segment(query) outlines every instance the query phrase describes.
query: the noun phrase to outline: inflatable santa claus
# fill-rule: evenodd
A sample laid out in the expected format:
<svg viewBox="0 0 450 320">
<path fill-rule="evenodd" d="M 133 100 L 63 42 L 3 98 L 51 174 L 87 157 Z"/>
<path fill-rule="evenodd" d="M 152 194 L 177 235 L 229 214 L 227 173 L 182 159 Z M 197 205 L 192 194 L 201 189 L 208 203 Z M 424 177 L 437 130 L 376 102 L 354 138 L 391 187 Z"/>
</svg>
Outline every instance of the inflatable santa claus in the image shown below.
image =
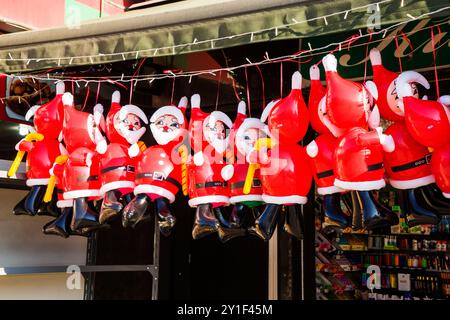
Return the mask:
<svg viewBox="0 0 450 320">
<path fill-rule="evenodd" d="M 415 83 L 419 83 L 428 89 L 430 86 L 424 77 L 419 73 L 412 71 L 406 71 L 399 75 L 396 85 L 399 98 L 401 102 L 400 107 L 404 113 L 406 126 L 412 137 L 421 144 L 429 148 L 433 151 L 431 159 L 432 172 L 436 179 L 436 182 L 444 197 L 449 199 L 450 189 L 449 181 L 450 179 L 450 169 L 448 165 L 448 157 L 450 145 L 450 112 L 449 108 L 450 102 L 450 96 L 440 96 L 437 101 L 421 100 L 415 97 L 415 92 L 411 84 Z M 439 198 L 437 202 L 441 202 L 447 203 L 447 201 Z"/>
<path fill-rule="evenodd" d="M 111 219 L 118 216 L 124 206 L 121 199 L 127 204 L 131 201 L 135 184 L 135 169 L 138 158 L 141 152 L 138 142 L 146 130 L 143 124 L 148 124 L 148 119 L 142 110 L 136 106 L 131 104 L 120 106 L 120 93 L 116 90 L 112 96 L 111 106 L 106 119 L 106 132 L 108 143 L 104 141 L 97 146 L 97 151 L 101 154 L 100 161 L 101 186 L 100 192 L 103 197 L 103 201 L 100 213 L 100 223 L 105 223 Z"/>
<path fill-rule="evenodd" d="M 70 93 L 66 93 L 62 96 L 64 107 L 64 124 L 62 135 L 67 157 L 57 158 L 50 172 L 58 178 L 58 172 L 64 171 L 57 187 L 63 188 L 63 199 L 58 202 L 60 208 L 69 208 L 73 206 L 73 210 L 63 209 L 63 214 L 54 221 L 44 226 L 44 233 L 51 234 L 56 234 L 66 237 L 71 231 L 78 232 L 100 228 L 98 213 L 93 210 L 91 201 L 100 200 L 99 156 L 96 150 L 97 145 L 105 142 L 102 132 L 104 130 L 103 107 L 99 104 L 94 107 L 94 114 L 76 110 L 73 101 L 73 97 Z M 66 228 L 70 219 L 70 230 Z"/>
<path fill-rule="evenodd" d="M 384 162 L 387 176 L 391 185 L 395 188 L 401 190 L 402 196 L 402 210 L 406 217 L 407 222 L 410 227 L 421 224 L 436 224 L 439 220 L 436 214 L 431 211 L 429 207 L 421 205 L 419 197 L 420 189 L 425 186 L 429 185 L 435 181 L 431 172 L 430 159 L 430 154 L 427 148 L 415 141 L 408 131 L 404 121 L 404 116 L 402 104 L 398 97 L 396 85 L 398 75 L 386 69 L 382 64 L 381 53 L 375 48 L 370 51 L 370 59 L 372 66 L 374 75 L 373 79 L 378 89 L 378 96 L 377 103 L 382 117 L 393 122 L 386 131 L 385 133 L 393 138 L 395 145 L 395 150 L 392 152 L 384 152 Z M 414 96 L 417 100 L 419 96 L 416 83 L 412 82 L 408 84 Z"/>
<path fill-rule="evenodd" d="M 325 98 L 326 90 L 320 82 L 320 71 L 317 65 L 313 65 L 310 69 L 310 94 L 308 103 L 308 107 L 312 128 L 320 135 L 306 146 L 306 151 L 310 159 L 310 164 L 317 187 L 317 193 L 323 196 L 323 210 L 325 217 L 324 227 L 333 227 L 346 228 L 349 224 L 349 217 L 341 210 L 341 194 L 344 190 L 334 185 L 335 176 L 333 167 L 334 165 L 334 152 L 337 143 L 337 139 L 324 124 L 324 119 L 326 116 L 326 96 Z M 338 128 L 333 127 L 328 120 L 328 124 L 333 130 L 337 136 L 341 135 Z"/>
<path fill-rule="evenodd" d="M 43 105 L 30 108 L 25 117 L 28 120 L 34 117 L 33 121 L 36 132 L 30 133 L 15 146 L 18 153 L 8 173 L 9 178 L 14 176 L 20 164 L 25 153 L 28 153 L 26 161 L 27 173 L 26 171 L 27 178 L 26 185 L 32 188 L 28 193 L 13 209 L 13 213 L 17 215 L 34 215 L 38 214 L 56 216 L 58 215 L 54 205 L 55 201 L 48 203 L 42 202 L 50 176 L 49 172 L 57 156 L 61 154 L 58 138 L 63 127 L 63 108 L 62 97 L 65 91 L 65 87 L 63 82 L 58 82 L 56 86 L 56 97 L 49 102 Z"/>
<path fill-rule="evenodd" d="M 283 206 L 288 207 L 288 213 L 292 213 L 289 207 L 295 208 L 295 204 L 305 204 L 312 180 L 312 175 L 307 156 L 303 148 L 297 144 L 304 136 L 308 128 L 309 119 L 308 112 L 302 96 L 301 87 L 302 78 L 300 72 L 295 72 L 292 77 L 292 87 L 289 95 L 265 108 L 261 117 L 262 122 L 268 121 L 268 138 L 259 139 L 247 158 L 251 164 L 249 171 L 255 171 L 255 165 L 259 167 L 262 186 L 262 198 L 266 205 L 264 210 L 255 221 L 255 227 L 251 230 L 264 240 L 268 240 L 272 237 L 278 218 L 279 209 Z M 246 177 L 251 182 L 251 174 Z"/>
<path fill-rule="evenodd" d="M 203 112 L 200 108 L 200 96 L 196 94 L 191 97 L 191 117 L 189 125 L 189 131 L 191 143 L 191 147 L 194 153 L 188 164 L 189 198 L 189 205 L 196 208 L 196 215 L 192 234 L 194 239 L 200 238 L 212 233 L 217 232 L 220 227 L 229 227 L 229 223 L 225 218 L 222 206 L 229 205 L 229 189 L 228 182 L 233 174 L 233 164 L 227 164 L 225 158 L 229 140 L 228 130 L 232 127 L 232 123 L 229 117 L 221 111 L 214 111 L 210 114 Z"/>
<path fill-rule="evenodd" d="M 179 190 L 187 191 L 187 164 L 188 150 L 184 141 L 187 135 L 187 124 L 185 113 L 188 101 L 186 97 L 182 97 L 177 107 L 171 105 L 162 107 L 155 111 L 150 119 L 150 129 L 157 144 L 146 149 L 141 156 L 136 167 L 134 192 L 136 196 L 126 207 L 123 212 L 122 219 L 124 227 L 129 225 L 134 226 L 144 218 L 150 202 L 154 202 L 160 230 L 164 235 L 168 235 L 175 224 L 176 218 L 171 212 L 169 204 L 175 202 L 175 197 Z"/>
<path fill-rule="evenodd" d="M 356 191 L 357 201 L 362 207 L 364 227 L 369 230 L 375 228 L 397 224 L 399 218 L 387 208 L 383 206 L 373 197 L 372 190 L 378 190 L 385 186 L 384 175 L 383 151 L 390 152 L 394 151 L 395 145 L 392 137 L 384 134 L 379 126 L 380 121 L 378 109 L 374 103 L 377 96 L 377 90 L 375 84 L 369 81 L 363 84 L 358 83 L 344 79 L 337 73 L 337 61 L 333 54 L 329 54 L 323 58 L 323 63 L 326 73 L 327 88 L 326 103 L 327 119 L 337 127 L 343 130 L 343 135 L 339 138 L 334 154 L 334 172 L 336 177 L 334 185 L 342 189 Z"/>
</svg>

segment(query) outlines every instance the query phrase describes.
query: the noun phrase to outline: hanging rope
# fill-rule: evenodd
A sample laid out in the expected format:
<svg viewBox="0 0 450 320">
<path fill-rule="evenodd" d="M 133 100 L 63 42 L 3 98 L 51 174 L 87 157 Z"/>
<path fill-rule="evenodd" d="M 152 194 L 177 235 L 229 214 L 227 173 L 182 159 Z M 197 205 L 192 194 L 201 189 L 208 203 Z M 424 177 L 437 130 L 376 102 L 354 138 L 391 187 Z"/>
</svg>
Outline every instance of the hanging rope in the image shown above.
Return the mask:
<svg viewBox="0 0 450 320">
<path fill-rule="evenodd" d="M 262 93 L 262 109 L 264 109 L 266 104 L 265 99 L 265 84 L 263 75 L 261 70 L 259 66 L 257 64 L 256 67 L 259 73 L 261 81 Z"/>
<path fill-rule="evenodd" d="M 395 36 L 395 40 L 396 48 L 396 52 L 398 55 L 398 59 L 400 71 L 401 74 L 403 71 L 402 63 L 401 58 L 399 54 L 399 53 L 398 36 Z"/>
<path fill-rule="evenodd" d="M 174 97 L 175 81 L 175 79 L 177 78 L 173 77 L 172 86 L 171 96 L 170 105 L 174 105 L 173 102 Z"/>
<path fill-rule="evenodd" d="M 247 66 L 245 69 L 246 88 L 247 98 L 247 105 L 249 113 L 250 118 L 251 116 L 251 106 L 250 99 L 249 84 L 248 79 Z"/>
<path fill-rule="evenodd" d="M 90 92 L 90 89 L 88 85 L 87 88 L 87 92 L 84 103 L 83 107 L 81 111 L 84 111 L 85 107 L 86 107 Z"/>
<path fill-rule="evenodd" d="M 280 99 L 284 98 L 283 97 L 283 62 L 281 62 L 280 65 Z"/>
<path fill-rule="evenodd" d="M 98 102 L 99 95 L 101 82 L 99 82 L 97 87 L 96 100 L 95 104 L 99 103 Z"/>
<path fill-rule="evenodd" d="M 218 106 L 219 97 L 220 89 L 221 79 L 222 71 L 219 72 L 219 77 L 217 83 L 216 101 L 215 106 L 215 110 L 217 110 Z"/>
<path fill-rule="evenodd" d="M 437 67 L 436 62 L 436 53 L 435 42 L 434 31 L 435 30 L 431 29 L 431 37 L 433 57 L 434 69 L 435 81 L 437 98 L 441 97 L 440 96 L 440 93 L 439 84 Z"/>
</svg>

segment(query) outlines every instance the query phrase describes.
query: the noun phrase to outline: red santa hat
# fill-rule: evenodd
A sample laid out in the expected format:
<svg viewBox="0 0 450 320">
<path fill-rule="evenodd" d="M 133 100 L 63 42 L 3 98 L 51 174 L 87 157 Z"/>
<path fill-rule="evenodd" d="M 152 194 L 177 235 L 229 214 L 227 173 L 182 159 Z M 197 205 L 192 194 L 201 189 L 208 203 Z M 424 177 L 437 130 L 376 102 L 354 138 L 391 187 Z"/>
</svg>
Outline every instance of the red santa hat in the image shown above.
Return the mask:
<svg viewBox="0 0 450 320">
<path fill-rule="evenodd" d="M 116 127 L 114 119 L 118 118 L 120 120 L 124 120 L 129 113 L 134 114 L 139 118 L 146 124 L 148 124 L 148 120 L 145 114 L 141 109 L 134 105 L 129 104 L 122 107 L 120 104 L 120 91 L 115 91 L 112 96 L 111 107 L 108 113 L 106 121 L 106 131 L 108 139 L 111 143 L 130 144 L 135 144 L 144 133 L 145 133 L 146 129 L 144 126 L 136 131 L 131 131 L 124 127 Z"/>
<path fill-rule="evenodd" d="M 373 48 L 370 52 L 370 60 L 372 65 L 373 75 L 373 80 L 378 89 L 378 95 L 377 104 L 380 110 L 381 115 L 386 119 L 393 121 L 403 120 L 403 113 L 400 109 L 398 103 L 398 96 L 396 90 L 396 79 L 399 75 L 397 73 L 387 70 L 382 64 L 382 60 L 380 52 L 377 48 Z"/>
<path fill-rule="evenodd" d="M 428 82 L 421 74 L 414 71 L 405 71 L 398 77 L 396 85 L 399 97 L 402 101 L 401 108 L 403 109 L 405 117 L 405 122 L 410 133 L 418 142 L 428 147 L 436 148 L 450 144 L 450 114 L 447 105 L 450 104 L 450 97 L 446 96 L 442 97 L 437 101 L 421 100 L 415 97 L 416 89 L 410 85 L 415 82 L 419 83 L 429 90 L 430 86 Z"/>
<path fill-rule="evenodd" d="M 326 93 L 326 89 L 322 84 L 320 80 L 320 71 L 318 65 L 313 65 L 310 69 L 310 91 L 308 103 L 309 116 L 310 118 L 312 128 L 318 133 L 328 133 L 329 131 L 327 127 L 323 123 L 319 113 L 319 104 L 321 100 L 325 97 Z"/>
<path fill-rule="evenodd" d="M 171 105 L 158 108 L 153 114 L 150 119 L 150 128 L 153 135 L 156 141 L 160 145 L 165 145 L 173 141 L 178 141 L 181 136 L 183 136 L 186 129 L 186 122 L 185 113 L 188 101 L 186 97 L 182 97 L 179 102 L 178 107 Z M 175 130 L 168 132 L 164 132 L 157 128 L 155 121 L 159 118 L 165 115 L 170 115 L 174 117 L 177 121 L 180 126 L 177 130 Z"/>
<path fill-rule="evenodd" d="M 302 75 L 297 71 L 292 75 L 291 84 L 291 91 L 289 95 L 281 100 L 272 107 L 268 116 L 268 125 L 272 138 L 278 139 L 276 140 L 296 143 L 304 137 L 308 128 L 309 120 L 308 110 L 304 101 L 301 90 L 302 82 Z"/>
<path fill-rule="evenodd" d="M 326 73 L 327 88 L 326 101 L 326 107 L 330 121 L 338 127 L 347 129 L 355 127 L 359 127 L 366 128 L 369 121 L 370 108 L 374 103 L 373 99 L 377 99 L 378 95 L 376 86 L 373 82 L 368 81 L 364 84 L 362 84 L 344 79 L 337 73 L 337 60 L 334 55 L 329 54 L 323 58 L 323 63 Z"/>
</svg>

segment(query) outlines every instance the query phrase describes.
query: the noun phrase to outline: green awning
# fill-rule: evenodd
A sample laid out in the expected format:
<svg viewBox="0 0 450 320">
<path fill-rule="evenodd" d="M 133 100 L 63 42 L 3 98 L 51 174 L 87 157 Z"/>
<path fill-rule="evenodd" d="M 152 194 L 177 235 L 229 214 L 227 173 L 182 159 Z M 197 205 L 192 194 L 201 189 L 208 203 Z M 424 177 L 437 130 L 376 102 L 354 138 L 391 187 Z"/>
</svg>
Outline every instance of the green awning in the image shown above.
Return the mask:
<svg viewBox="0 0 450 320">
<path fill-rule="evenodd" d="M 0 36 L 0 72 L 13 73 L 43 69 L 61 66 L 70 66 L 104 63 L 133 59 L 141 57 L 163 56 L 230 47 L 256 42 L 263 42 L 294 38 L 303 38 L 355 29 L 365 29 L 368 23 L 376 21 L 377 7 L 366 8 L 368 4 L 379 2 L 379 22 L 383 25 L 396 23 L 426 14 L 449 5 L 448 1 L 436 0 L 388 0 L 370 1 L 356 0 L 320 1 L 298 0 L 229 0 L 221 1 L 190 0 L 157 7 L 129 12 L 119 16 L 104 18 L 76 26 L 34 31 L 28 31 Z M 450 10 L 443 10 L 438 15 L 450 15 Z M 319 18 L 328 15 L 327 19 Z M 221 39 L 213 41 L 209 39 Z"/>
</svg>

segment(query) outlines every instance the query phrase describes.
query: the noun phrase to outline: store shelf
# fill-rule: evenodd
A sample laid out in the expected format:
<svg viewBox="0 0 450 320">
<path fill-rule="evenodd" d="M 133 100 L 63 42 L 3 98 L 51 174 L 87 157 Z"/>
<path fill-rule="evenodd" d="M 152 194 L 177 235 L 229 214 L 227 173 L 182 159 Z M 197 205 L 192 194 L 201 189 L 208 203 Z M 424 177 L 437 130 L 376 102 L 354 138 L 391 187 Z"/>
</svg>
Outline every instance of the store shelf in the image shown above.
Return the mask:
<svg viewBox="0 0 450 320">
<path fill-rule="evenodd" d="M 403 272 L 408 273 L 413 272 L 421 272 L 440 273 L 450 273 L 450 270 L 446 270 L 428 269 L 421 268 L 407 267 L 402 267 L 384 266 L 380 266 L 381 269 L 388 270 L 396 272 Z"/>
<path fill-rule="evenodd" d="M 74 271 L 74 267 L 78 267 L 81 273 L 100 272 L 128 272 L 145 271 L 149 272 L 153 275 L 157 274 L 156 273 L 156 267 L 153 265 L 87 265 L 81 266 L 74 265 L 70 266 L 41 266 L 19 267 L 0 267 L 0 276 L 15 275 L 35 274 L 54 273 L 70 273 Z"/>
<path fill-rule="evenodd" d="M 339 251 L 346 253 L 352 253 L 373 254 L 382 254 L 389 253 L 387 254 L 397 253 L 402 254 L 400 253 L 411 254 L 418 254 L 422 255 L 429 254 L 433 254 L 450 255 L 450 251 L 427 250 L 422 250 L 400 249 L 396 250 L 388 249 L 378 249 L 356 250 L 343 250 L 339 249 Z"/>
</svg>

